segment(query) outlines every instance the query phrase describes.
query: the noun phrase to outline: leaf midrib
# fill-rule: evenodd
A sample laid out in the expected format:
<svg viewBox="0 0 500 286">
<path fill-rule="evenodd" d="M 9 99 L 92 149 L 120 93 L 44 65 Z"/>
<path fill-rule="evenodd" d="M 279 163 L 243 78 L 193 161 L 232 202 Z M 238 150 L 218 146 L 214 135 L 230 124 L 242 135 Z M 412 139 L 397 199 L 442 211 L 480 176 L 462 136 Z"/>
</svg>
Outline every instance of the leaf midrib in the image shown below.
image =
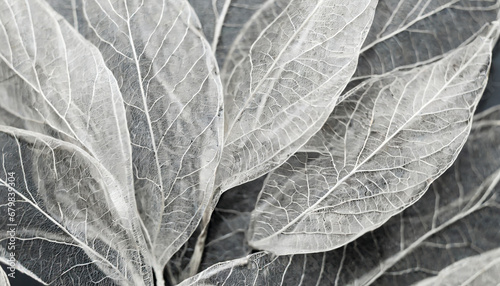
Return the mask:
<svg viewBox="0 0 500 286">
<path fill-rule="evenodd" d="M 259 240 L 252 243 L 253 245 L 261 244 L 265 241 L 277 236 L 294 224 L 300 220 L 308 213 L 312 210 L 330 195 L 338 186 L 344 182 L 353 175 L 359 171 L 357 170 L 369 160 L 398 134 L 402 131 L 403 128 L 413 121 L 416 115 L 420 114 L 428 105 L 434 102 L 438 95 L 442 93 L 445 88 L 460 74 L 464 71 L 465 67 L 468 67 L 471 61 L 476 58 L 479 53 L 482 49 L 489 41 L 486 41 L 486 43 L 483 43 L 480 48 L 478 48 L 476 53 L 460 68 L 436 94 L 434 97 L 425 104 L 418 110 L 407 120 L 405 124 L 401 125 L 392 135 L 384 140 L 369 156 L 353 169 L 350 173 L 340 180 L 323 196 L 315 203 L 307 208 L 299 215 L 294 219 L 287 224 L 271 235 Z M 414 80 L 415 78 L 411 79 Z"/>
</svg>

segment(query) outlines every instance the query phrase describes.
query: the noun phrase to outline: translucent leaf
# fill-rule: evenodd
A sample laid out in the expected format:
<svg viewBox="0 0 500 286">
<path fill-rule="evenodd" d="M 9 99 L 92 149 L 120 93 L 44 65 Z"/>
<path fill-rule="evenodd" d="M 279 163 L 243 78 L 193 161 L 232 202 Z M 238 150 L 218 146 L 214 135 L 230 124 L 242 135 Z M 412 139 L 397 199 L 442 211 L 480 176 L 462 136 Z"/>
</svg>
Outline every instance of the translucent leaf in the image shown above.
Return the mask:
<svg viewBox="0 0 500 286">
<path fill-rule="evenodd" d="M 134 195 L 132 189 L 130 143 L 126 123 L 123 101 L 116 81 L 105 65 L 101 55 L 97 49 L 79 36 L 60 16 L 38 1 L 22 2 L 9 0 L 0 10 L 0 42 L 4 43 L 0 47 L 0 124 L 15 126 L 55 137 L 72 143 L 85 150 L 102 164 L 121 184 L 126 196 Z"/>
<path fill-rule="evenodd" d="M 179 285 L 191 285 L 409 285 L 427 278 L 439 275 L 442 270 L 462 259 L 484 253 L 500 246 L 500 178 L 500 109 L 496 108 L 476 118 L 481 120 L 474 124 L 469 139 L 453 167 L 433 183 L 430 190 L 416 203 L 397 216 L 393 217 L 380 228 L 366 234 L 343 247 L 329 252 L 283 256 L 275 256 L 264 252 L 253 254 L 247 257 L 215 265 Z M 469 263 L 469 269 L 473 270 Z"/>
<path fill-rule="evenodd" d="M 349 96 L 353 87 L 372 76 L 386 73 L 396 69 L 404 69 L 422 65 L 442 57 L 457 48 L 467 44 L 488 29 L 490 22 L 497 20 L 500 10 L 500 2 L 485 0 L 478 1 L 462 0 L 423 1 L 415 0 L 396 1 L 392 0 L 381 0 L 378 4 L 373 23 L 362 48 L 356 72 L 352 80 L 341 96 L 338 102 Z M 313 152 L 323 149 L 323 138 L 314 136 L 299 151 L 304 152 Z"/>
<path fill-rule="evenodd" d="M 2 166 L 0 181 L 2 217 L 0 225 L 3 230 L 12 228 L 11 214 L 14 215 L 16 244 L 25 251 L 16 251 L 17 259 L 34 278 L 46 282 L 63 283 L 99 281 L 110 284 L 112 278 L 124 285 L 151 285 L 151 272 L 145 268 L 144 249 L 146 245 L 142 236 L 132 188 L 130 142 L 125 123 L 125 111 L 117 82 L 107 68 L 98 50 L 86 41 L 44 2 L 34 1 L 5 1 L 0 10 L 0 90 L 0 123 L 19 127 L 25 130 L 1 126 Z M 5 231 L 1 235 L 0 255 L 5 259 L 11 253 L 9 232 Z"/>
<path fill-rule="evenodd" d="M 147 240 L 154 257 L 153 267 L 160 271 L 172 255 L 184 244 L 196 227 L 212 196 L 215 173 L 222 146 L 222 93 L 220 80 L 216 73 L 217 68 L 214 56 L 200 29 L 199 21 L 187 0 L 139 1 L 101 1 L 87 0 L 73 10 L 64 9 L 65 1 L 51 1 L 52 5 L 70 21 L 73 13 L 68 11 L 78 11 L 78 7 L 83 7 L 84 22 L 78 24 L 80 32 L 100 49 L 108 65 L 120 84 L 125 103 L 132 147 L 134 178 L 137 202 L 147 233 Z"/>
<path fill-rule="evenodd" d="M 495 0 L 482 0 L 478 1 L 464 0 L 447 0 L 431 1 L 409 0 L 379 0 L 377 6 L 372 26 L 363 44 L 355 78 L 365 78 L 371 75 L 385 73 L 397 68 L 403 68 L 426 63 L 473 40 L 486 24 L 497 19 L 500 8 L 500 3 Z M 239 34 L 229 52 L 222 75 L 224 80 L 225 71 L 230 74 L 234 67 L 248 52 L 254 41 L 259 35 L 292 0 L 268 0 L 262 8 L 256 13 Z"/>
<path fill-rule="evenodd" d="M 459 261 L 442 270 L 436 277 L 429 278 L 416 284 L 417 286 L 438 285 L 446 286 L 461 285 L 496 285 L 500 279 L 500 248 L 486 252 L 479 255 L 467 258 Z"/>
<path fill-rule="evenodd" d="M 313 1 L 297 0 L 292 2 L 258 38 L 253 45 L 248 56 L 243 59 L 232 74 L 225 87 L 225 141 L 223 154 L 217 173 L 217 185 L 223 190 L 258 177 L 282 163 L 317 131 L 333 108 L 338 96 L 349 80 L 355 68 L 359 49 L 373 18 L 376 1 Z"/>
<path fill-rule="evenodd" d="M 205 35 L 213 50 L 220 65 L 225 61 L 226 56 L 231 44 L 244 24 L 252 17 L 253 13 L 261 7 L 265 0 L 189 0 L 199 18 Z"/>
<path fill-rule="evenodd" d="M 48 284 L 63 285 L 81 285 L 99 282 L 103 285 L 152 285 L 150 269 L 146 268 L 145 251 L 145 242 L 141 236 L 140 229 L 132 198 L 124 195 L 121 186 L 102 164 L 86 152 L 72 144 L 37 133 L 0 125 L 0 139 L 3 144 L 0 175 L 1 202 L 0 211 L 4 215 L 0 221 L 0 225 L 3 231 L 0 235 L 0 254 L 7 260 L 13 252 L 17 261 L 34 274 L 34 278 Z"/>
<path fill-rule="evenodd" d="M 356 88 L 350 96 L 339 104 L 321 131 L 325 143 L 324 153 L 298 153 L 269 175 L 252 216 L 249 238 L 250 245 L 255 248 L 268 250 L 280 254 L 319 252 L 337 248 L 376 228 L 420 198 L 432 182 L 450 166 L 461 149 L 469 133 L 472 115 L 486 84 L 493 45 L 497 31 L 496 24 L 488 36 L 479 38 L 469 45 L 458 50 L 436 63 L 406 72 L 398 72 L 368 81 Z"/>
<path fill-rule="evenodd" d="M 0 268 L 0 286 L 10 286 L 9 280 L 7 275 L 3 269 L 4 268 Z"/>
</svg>

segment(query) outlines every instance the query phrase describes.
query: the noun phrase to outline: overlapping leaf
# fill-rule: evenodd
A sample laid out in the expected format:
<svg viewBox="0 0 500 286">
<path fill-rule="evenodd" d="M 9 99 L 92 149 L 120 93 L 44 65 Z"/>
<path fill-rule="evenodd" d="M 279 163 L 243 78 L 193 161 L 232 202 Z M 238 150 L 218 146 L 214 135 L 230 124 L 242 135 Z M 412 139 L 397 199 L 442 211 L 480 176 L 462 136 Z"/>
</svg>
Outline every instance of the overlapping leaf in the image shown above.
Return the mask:
<svg viewBox="0 0 500 286">
<path fill-rule="evenodd" d="M 442 270 L 437 276 L 427 279 L 416 284 L 416 285 L 421 286 L 439 285 L 443 286 L 464 285 L 475 285 L 479 286 L 484 285 L 496 285 L 500 279 L 500 248 L 496 249 L 468 258 L 459 261 Z"/>
<path fill-rule="evenodd" d="M 202 215 L 207 217 L 219 192 L 257 177 L 281 164 L 313 135 L 326 120 L 356 68 L 355 79 L 373 77 L 343 96 L 339 105 L 319 134 L 300 152 L 269 177 L 252 220 L 249 238 L 253 246 L 284 254 L 316 252 L 337 248 L 370 230 L 375 230 L 338 250 L 314 254 L 283 256 L 261 253 L 212 267 L 184 284 L 269 285 L 409 284 L 436 274 L 442 283 L 464 263 L 492 259 L 487 254 L 453 265 L 457 260 L 498 247 L 498 222 L 485 219 L 498 216 L 498 163 L 490 159 L 498 154 L 498 136 L 488 133 L 499 126 L 496 111 L 481 116 L 466 151 L 454 170 L 434 184 L 425 201 L 411 206 L 455 158 L 469 132 L 471 117 L 485 83 L 492 43 L 497 39 L 496 23 L 488 35 L 457 51 L 480 34 L 484 35 L 498 15 L 499 1 L 380 1 L 376 14 L 377 21 L 369 30 L 377 1 L 290 0 L 246 1 L 233 0 L 189 1 L 202 11 L 203 27 L 186 0 L 107 1 L 91 0 L 46 0 L 68 20 L 67 24 L 40 0 L 5 0 L 0 7 L 0 40 L 8 44 L 0 46 L 0 141 L 2 145 L 0 197 L 3 214 L 15 206 L 19 269 L 47 284 L 152 285 L 152 269 L 161 286 L 164 266 L 193 232 Z M 202 266 L 250 253 L 242 232 L 248 222 L 248 209 L 218 208 L 222 223 L 213 223 Z M 247 23 L 233 45 L 223 71 L 224 88 L 219 81 L 213 47 L 222 62 L 226 48 L 253 10 L 264 5 Z M 0 261 L 5 263 L 10 237 L 8 231 L 0 235 Z M 199 250 L 192 268 L 180 270 L 179 281 L 195 269 L 202 256 Z M 228 243 L 237 243 L 239 252 L 221 255 Z M 225 123 L 222 119 L 222 89 L 226 90 Z M 377 230 L 390 216 L 410 207 Z M 1 230 L 9 226 L 7 215 L 0 223 Z M 441 62 L 419 67 L 447 54 Z M 84 41 L 71 25 L 99 49 Z M 463 172 L 463 164 L 470 166 L 474 172 Z M 201 29 L 213 40 L 205 42 Z M 392 70 L 419 66 L 406 72 Z M 487 154 L 477 155 L 476 145 Z M 217 168 L 223 147 L 222 164 Z M 16 202 L 8 202 L 13 193 Z"/>
<path fill-rule="evenodd" d="M 464 0 L 424 1 L 410 0 L 401 1 L 383 0 L 378 3 L 373 24 L 362 47 L 357 69 L 353 78 L 346 91 L 360 83 L 363 79 L 389 72 L 395 69 L 402 69 L 418 66 L 444 56 L 451 51 L 470 42 L 487 27 L 491 21 L 497 20 L 500 7 L 500 1 L 474 1 Z M 323 139 L 318 132 L 299 151 L 304 152 L 313 152 L 323 149 Z M 340 96 L 339 102 L 351 94 L 346 92 Z"/>
<path fill-rule="evenodd" d="M 15 226 L 16 258 L 38 280 L 63 284 L 91 280 L 128 285 L 151 285 L 151 272 L 145 268 L 144 249 L 146 245 L 141 233 L 132 190 L 130 143 L 125 123 L 125 111 L 117 83 L 105 64 L 98 50 L 86 41 L 44 3 L 35 1 L 5 1 L 0 9 L 0 38 L 3 44 L 0 48 L 0 97 L 1 123 L 23 128 L 23 130 L 1 125 L 2 158 L 1 181 L 2 210 L 1 229 Z M 13 250 L 9 248 L 11 234 L 5 231 L 0 235 L 2 256 L 10 255 Z M 9 220 L 8 214 L 14 214 L 14 221 Z"/>
<path fill-rule="evenodd" d="M 86 23 L 79 23 L 80 31 L 100 49 L 108 65 L 120 84 L 126 107 L 128 124 L 132 146 L 135 189 L 139 209 L 144 222 L 150 249 L 154 254 L 156 267 L 161 268 L 194 231 L 212 195 L 214 175 L 222 145 L 222 97 L 215 59 L 207 42 L 203 38 L 197 17 L 187 1 L 111 1 L 107 2 L 88 0 L 81 5 Z M 63 2 L 54 1 L 53 6 L 64 13 Z M 66 18 L 71 21 L 71 13 L 65 13 Z"/>
<path fill-rule="evenodd" d="M 368 231 L 373 230 L 421 197 L 431 183 L 449 167 L 462 147 L 469 133 L 472 114 L 485 86 L 491 57 L 491 50 L 496 39 L 497 28 L 495 24 L 487 37 L 480 37 L 472 43 L 436 63 L 406 72 L 398 72 L 368 81 L 356 88 L 351 96 L 340 103 L 321 131 L 324 141 L 324 153 L 297 153 L 285 164 L 270 174 L 253 213 L 249 237 L 250 244 L 256 248 L 269 250 L 279 254 L 289 254 L 325 251 L 339 247 Z"/>
<path fill-rule="evenodd" d="M 420 65 L 442 56 L 448 52 L 473 40 L 486 24 L 497 19 L 500 8 L 500 3 L 496 1 L 482 0 L 478 1 L 460 0 L 424 1 L 414 0 L 379 0 L 373 22 L 362 48 L 355 78 L 364 78 L 376 74 L 382 74 L 395 69 Z M 252 18 L 238 36 L 230 50 L 222 72 L 223 80 L 227 73 L 229 76 L 242 57 L 247 55 L 251 46 L 255 40 L 290 2 L 290 0 L 268 0 L 263 6 Z"/>
<path fill-rule="evenodd" d="M 133 195 L 130 165 L 130 143 L 128 137 L 122 98 L 116 80 L 106 67 L 98 50 L 83 39 L 59 16 L 37 1 L 22 2 L 16 1 L 7 1 L 0 10 L 1 28 L 0 41 L 5 44 L 0 45 L 0 108 L 1 112 L 0 123 L 23 128 L 56 137 L 74 143 L 99 161 L 111 173 L 122 186 L 125 196 Z"/>
<path fill-rule="evenodd" d="M 225 86 L 225 137 L 224 150 L 217 174 L 217 185 L 223 190 L 258 177 L 282 163 L 317 131 L 333 108 L 338 96 L 349 80 L 355 68 L 359 50 L 373 17 L 376 1 L 311 1 L 297 0 L 291 2 L 283 12 L 262 32 L 253 45 L 248 56 L 241 60 Z"/>
<path fill-rule="evenodd" d="M 144 256 L 146 244 L 140 235 L 140 228 L 133 204 L 123 193 L 121 186 L 102 164 L 86 152 L 72 144 L 33 132 L 2 126 L 0 138 L 3 142 L 0 179 L 2 204 L 0 208 L 5 215 L 0 224 L 3 231 L 0 235 L 0 245 L 2 255 L 7 259 L 13 252 L 17 261 L 34 274 L 36 279 L 48 284 L 65 285 L 76 283 L 83 285 L 92 281 L 99 281 L 105 285 L 152 285 L 151 272 L 147 267 Z M 11 237 L 16 237 L 13 245 Z"/>
<path fill-rule="evenodd" d="M 477 117 L 470 138 L 453 167 L 431 185 L 431 189 L 416 203 L 378 229 L 363 236 L 341 248 L 328 252 L 302 255 L 276 256 L 262 252 L 240 259 L 216 265 L 185 281 L 180 285 L 389 285 L 408 285 L 438 275 L 444 269 L 462 259 L 485 253 L 474 259 L 487 260 L 490 256 L 487 251 L 498 248 L 500 244 L 500 223 L 497 219 L 500 215 L 500 160 L 500 109 L 497 108 Z M 493 275 L 498 281 L 498 271 Z M 469 270 L 474 270 L 469 264 Z"/>
</svg>

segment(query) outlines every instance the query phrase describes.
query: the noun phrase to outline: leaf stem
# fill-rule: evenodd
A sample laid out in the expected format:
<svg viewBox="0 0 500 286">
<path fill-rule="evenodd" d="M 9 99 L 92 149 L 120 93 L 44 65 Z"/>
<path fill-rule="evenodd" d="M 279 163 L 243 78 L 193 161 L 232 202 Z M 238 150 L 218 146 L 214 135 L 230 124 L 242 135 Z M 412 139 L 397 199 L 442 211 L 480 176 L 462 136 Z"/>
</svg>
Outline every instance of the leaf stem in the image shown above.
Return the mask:
<svg viewBox="0 0 500 286">
<path fill-rule="evenodd" d="M 161 267 L 155 266 L 153 269 L 155 276 L 156 279 L 155 284 L 157 286 L 165 286 L 165 281 L 163 275 L 163 268 Z"/>
<path fill-rule="evenodd" d="M 213 209 L 212 207 L 207 207 L 203 215 L 201 225 L 201 231 L 198 236 L 194 250 L 187 269 L 187 277 L 183 277 L 183 279 L 194 276 L 198 271 L 202 258 L 205 246 L 205 243 L 208 232 L 208 227 Z"/>
</svg>

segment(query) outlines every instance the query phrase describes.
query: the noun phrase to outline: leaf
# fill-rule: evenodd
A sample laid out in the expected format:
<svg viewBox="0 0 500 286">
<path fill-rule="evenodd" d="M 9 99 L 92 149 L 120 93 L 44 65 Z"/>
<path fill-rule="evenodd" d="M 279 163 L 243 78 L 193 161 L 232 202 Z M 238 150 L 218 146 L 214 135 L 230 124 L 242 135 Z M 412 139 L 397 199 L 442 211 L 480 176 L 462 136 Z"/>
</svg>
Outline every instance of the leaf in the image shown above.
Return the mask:
<svg viewBox="0 0 500 286">
<path fill-rule="evenodd" d="M 413 0 L 380 0 L 375 15 L 374 22 L 363 45 L 354 79 L 364 78 L 374 75 L 383 74 L 395 69 L 402 69 L 430 62 L 471 41 L 481 32 L 488 23 L 497 20 L 500 7 L 500 1 L 480 0 L 481 1 L 462 0 L 421 1 Z"/>
<path fill-rule="evenodd" d="M 215 173 L 222 146 L 222 94 L 220 79 L 216 74 L 217 66 L 211 50 L 201 33 L 198 19 L 187 1 L 101 1 L 87 0 L 81 5 L 86 23 L 79 23 L 79 30 L 100 49 L 109 67 L 119 82 L 125 103 L 133 157 L 134 182 L 138 207 L 147 232 L 146 236 L 150 250 L 154 254 L 152 266 L 160 271 L 170 258 L 187 240 L 196 227 L 212 196 Z M 60 7 L 64 2 L 52 2 L 58 11 L 66 11 Z"/>
<path fill-rule="evenodd" d="M 228 81 L 232 74 L 238 67 L 241 61 L 250 55 L 250 49 L 255 41 L 259 38 L 260 34 L 272 23 L 291 2 L 291 0 L 266 0 L 260 7 L 244 25 L 235 38 L 228 52 L 221 71 L 221 78 L 226 89 Z"/>
<path fill-rule="evenodd" d="M 0 138 L 3 143 L 0 176 L 0 194 L 4 203 L 0 206 L 4 218 L 0 221 L 3 231 L 0 235 L 0 252 L 6 260 L 13 252 L 17 261 L 34 274 L 34 278 L 48 284 L 52 283 L 58 285 L 85 284 L 98 281 L 104 285 L 152 285 L 150 269 L 145 268 L 146 261 L 143 256 L 145 244 L 140 232 L 140 227 L 133 203 L 132 198 L 124 196 L 121 186 L 102 164 L 83 150 L 72 144 L 37 133 L 0 125 Z"/>
<path fill-rule="evenodd" d="M 0 39 L 3 44 L 0 48 L 0 109 L 3 115 L 0 119 L 1 124 L 12 125 L 55 137 L 72 143 L 85 150 L 100 162 L 116 179 L 122 185 L 125 197 L 133 194 L 130 168 L 122 168 L 131 164 L 131 157 L 122 98 L 116 81 L 111 73 L 106 67 L 98 50 L 75 33 L 67 23 L 47 7 L 38 1 L 25 2 L 9 1 L 0 11 L 1 26 Z"/>
<path fill-rule="evenodd" d="M 500 128 L 500 107 L 476 117 L 470 137 L 453 167 L 431 185 L 431 189 L 417 202 L 379 228 L 336 250 L 321 253 L 278 256 L 261 252 L 239 259 L 215 265 L 179 285 L 193 285 L 386 285 L 409 285 L 427 278 L 437 276 L 442 270 L 460 260 L 496 249 L 500 246 L 500 223 L 497 219 L 500 215 Z"/>
<path fill-rule="evenodd" d="M 338 96 L 349 80 L 356 65 L 357 54 L 371 22 L 376 2 L 368 0 L 353 2 L 342 2 L 326 0 L 311 1 L 297 0 L 292 2 L 260 36 L 254 43 L 248 56 L 243 59 L 226 84 L 225 93 L 225 141 L 223 154 L 217 173 L 216 185 L 223 191 L 245 182 L 259 177 L 282 163 L 318 130 L 333 108 Z"/>
<path fill-rule="evenodd" d="M 498 19 L 500 10 L 500 1 L 492 1 L 447 0 L 439 1 L 429 1 L 425 2 L 413 0 L 396 1 L 392 0 L 381 0 L 378 4 L 373 23 L 362 48 L 356 72 L 348 86 L 338 100 L 337 104 L 350 95 L 353 88 L 361 82 L 373 76 L 390 72 L 395 69 L 401 70 L 423 65 L 441 58 L 455 49 L 472 41 L 480 34 L 487 30 L 490 22 Z M 315 152 L 323 149 L 323 137 L 314 135 L 299 151 L 304 152 Z"/>
<path fill-rule="evenodd" d="M 408 0 L 379 0 L 372 25 L 362 47 L 358 65 L 355 75 L 355 79 L 366 78 L 372 75 L 386 73 L 396 68 L 401 69 L 430 62 L 463 45 L 474 39 L 477 35 L 488 23 L 497 19 L 500 6 L 498 1 L 482 0 L 478 1 L 462 0 L 426 1 Z M 268 0 L 265 4 L 252 18 L 241 31 L 230 50 L 222 74 L 224 80 L 224 73 L 230 74 L 241 58 L 248 54 L 250 48 L 254 41 L 259 35 L 276 17 L 291 0 Z"/>
<path fill-rule="evenodd" d="M 203 31 L 207 40 L 210 44 L 220 65 L 224 62 L 230 45 L 233 41 L 244 24 L 252 17 L 253 13 L 261 7 L 265 0 L 208 0 L 189 0 L 200 20 Z"/>
<path fill-rule="evenodd" d="M 4 43 L 0 48 L 0 123 L 23 127 L 25 131 L 1 125 L 2 167 L 0 178 L 3 216 L 0 222 L 3 230 L 12 227 L 9 214 L 16 214 L 16 243 L 26 252 L 16 251 L 17 258 L 35 279 L 66 284 L 75 281 L 101 280 L 105 282 L 115 278 L 123 284 L 151 285 L 151 273 L 144 268 L 143 250 L 146 246 L 142 236 L 132 190 L 130 144 L 125 123 L 125 112 L 117 82 L 107 68 L 98 50 L 86 41 L 44 3 L 35 1 L 5 1 L 0 10 L 0 40 Z M 1 255 L 5 258 L 11 253 L 9 232 L 1 233 Z M 43 245 L 43 252 L 31 252 L 26 250 L 37 249 Z"/>
<path fill-rule="evenodd" d="M 9 280 L 7 275 L 3 269 L 3 268 L 0 267 L 0 285 L 3 286 L 10 286 Z"/>
<path fill-rule="evenodd" d="M 280 255 L 297 253 L 320 252 L 337 248 L 376 228 L 420 198 L 432 182 L 450 166 L 461 149 L 469 133 L 472 115 L 485 87 L 497 25 L 494 25 L 487 37 L 481 37 L 436 63 L 406 72 L 398 72 L 368 81 L 356 88 L 352 95 L 340 103 L 321 131 L 324 141 L 325 153 L 297 153 L 286 163 L 271 173 L 262 190 L 252 217 L 248 243 L 254 248 L 268 250 Z"/>
<path fill-rule="evenodd" d="M 466 258 L 455 263 L 442 270 L 437 276 L 424 280 L 417 284 L 418 286 L 433 285 L 482 285 L 493 285 L 499 282 L 500 260 L 500 248 L 495 249 L 472 257 Z"/>
</svg>

